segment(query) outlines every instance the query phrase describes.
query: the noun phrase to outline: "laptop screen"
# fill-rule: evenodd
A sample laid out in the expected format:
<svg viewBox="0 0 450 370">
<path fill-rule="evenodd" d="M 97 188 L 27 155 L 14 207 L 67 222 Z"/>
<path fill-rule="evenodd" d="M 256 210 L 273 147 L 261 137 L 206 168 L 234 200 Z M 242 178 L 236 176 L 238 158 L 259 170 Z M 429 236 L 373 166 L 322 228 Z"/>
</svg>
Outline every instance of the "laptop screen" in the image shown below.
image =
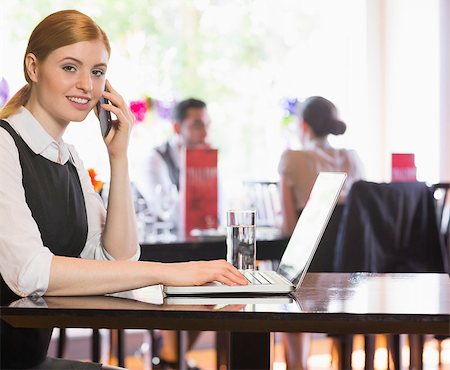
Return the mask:
<svg viewBox="0 0 450 370">
<path fill-rule="evenodd" d="M 318 245 L 336 204 L 340 192 L 346 177 L 346 173 L 341 173 L 321 172 L 318 176 L 312 190 L 306 205 L 301 214 L 284 253 L 277 271 L 279 273 L 296 285 L 301 282 L 312 260 Z"/>
</svg>

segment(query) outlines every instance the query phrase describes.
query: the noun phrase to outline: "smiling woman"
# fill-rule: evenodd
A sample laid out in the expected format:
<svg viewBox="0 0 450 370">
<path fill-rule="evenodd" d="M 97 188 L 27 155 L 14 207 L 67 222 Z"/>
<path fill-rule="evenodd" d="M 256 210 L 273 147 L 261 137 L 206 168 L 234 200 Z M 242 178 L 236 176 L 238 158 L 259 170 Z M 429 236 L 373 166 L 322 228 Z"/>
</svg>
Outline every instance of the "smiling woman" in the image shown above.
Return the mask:
<svg viewBox="0 0 450 370">
<path fill-rule="evenodd" d="M 77 11 L 68 10 L 53 13 L 40 22 L 31 34 L 24 59 L 24 71 L 27 84 L 15 94 L 0 112 L 0 179 L 0 304 L 7 305 L 21 296 L 95 295 L 123 291 L 154 284 L 181 285 L 201 284 L 216 280 L 229 285 L 246 283 L 245 278 L 226 261 L 199 262 L 179 264 L 165 264 L 137 261 L 140 253 L 129 179 L 127 154 L 130 132 L 134 118 L 125 101 L 106 78 L 105 74 L 110 54 L 109 42 L 105 34 L 91 18 Z M 70 121 L 83 121 L 102 95 L 112 104 L 101 104 L 102 108 L 117 116 L 109 133 L 104 139 L 109 159 L 111 176 L 107 213 L 99 195 L 94 191 L 89 175 L 73 146 L 68 145 L 61 139 Z M 0 368 L 75 368 L 79 369 L 101 368 L 100 364 L 66 363 L 46 357 L 52 330 L 42 329 L 17 329 L 0 320 Z M 121 278 L 117 280 L 117 271 L 121 271 Z"/>
</svg>

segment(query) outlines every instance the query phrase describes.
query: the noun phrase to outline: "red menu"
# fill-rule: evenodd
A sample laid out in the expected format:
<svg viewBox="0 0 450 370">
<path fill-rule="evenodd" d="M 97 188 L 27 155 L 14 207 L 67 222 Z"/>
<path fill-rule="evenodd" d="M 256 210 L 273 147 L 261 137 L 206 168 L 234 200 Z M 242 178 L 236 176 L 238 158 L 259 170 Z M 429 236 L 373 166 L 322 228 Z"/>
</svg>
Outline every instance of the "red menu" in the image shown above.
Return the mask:
<svg viewBox="0 0 450 370">
<path fill-rule="evenodd" d="M 392 182 L 412 182 L 416 181 L 416 173 L 415 158 L 413 153 L 392 153 Z"/>
<path fill-rule="evenodd" d="M 182 229 L 187 237 L 193 229 L 209 229 L 218 227 L 218 186 L 217 173 L 218 151 L 215 149 L 186 149 L 183 157 L 180 172 L 180 182 L 182 221 Z"/>
</svg>

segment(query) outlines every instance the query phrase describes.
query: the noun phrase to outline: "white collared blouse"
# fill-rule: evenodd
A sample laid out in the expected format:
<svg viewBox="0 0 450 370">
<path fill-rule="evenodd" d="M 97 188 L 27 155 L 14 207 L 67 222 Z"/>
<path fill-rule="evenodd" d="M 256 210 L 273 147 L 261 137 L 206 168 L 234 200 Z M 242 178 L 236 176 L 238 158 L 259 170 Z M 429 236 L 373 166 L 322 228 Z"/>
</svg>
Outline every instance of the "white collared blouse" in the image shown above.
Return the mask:
<svg viewBox="0 0 450 370">
<path fill-rule="evenodd" d="M 53 255 L 51 251 L 44 245 L 37 225 L 26 202 L 24 189 L 22 183 L 22 173 L 18 150 L 12 137 L 7 131 L 1 128 L 0 133 L 0 273 L 7 284 L 18 296 L 44 295 L 48 287 L 51 263 Z M 106 211 L 102 199 L 94 190 L 88 173 L 73 146 L 67 144 L 62 140 L 58 142 L 53 139 L 26 108 L 21 107 L 17 113 L 5 119 L 25 142 L 34 152 L 55 163 L 64 164 L 70 160 L 77 170 L 85 200 L 88 226 L 88 231 L 86 243 L 80 257 L 88 259 L 105 260 L 111 260 L 115 259 L 102 247 L 101 236 L 106 218 Z M 137 253 L 130 259 L 137 260 L 141 254 L 138 246 Z"/>
</svg>

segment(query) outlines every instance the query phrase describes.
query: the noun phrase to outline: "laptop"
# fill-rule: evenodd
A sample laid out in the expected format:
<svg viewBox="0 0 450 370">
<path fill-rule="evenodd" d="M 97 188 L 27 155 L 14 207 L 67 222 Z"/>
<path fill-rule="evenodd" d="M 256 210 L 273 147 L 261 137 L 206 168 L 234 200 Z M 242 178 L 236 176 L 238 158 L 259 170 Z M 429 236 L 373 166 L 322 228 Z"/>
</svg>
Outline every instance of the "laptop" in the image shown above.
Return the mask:
<svg viewBox="0 0 450 370">
<path fill-rule="evenodd" d="M 249 270 L 241 271 L 249 281 L 248 285 L 242 286 L 238 285 L 228 286 L 218 282 L 214 282 L 199 286 L 164 286 L 163 291 L 167 296 L 177 295 L 184 296 L 188 295 L 241 294 L 247 295 L 270 294 L 286 294 L 299 288 L 304 278 L 333 211 L 346 177 L 346 173 L 321 172 L 316 180 L 306 205 L 298 220 L 293 233 L 284 252 L 277 271 L 256 271 Z"/>
<path fill-rule="evenodd" d="M 236 305 L 240 306 L 245 305 L 250 305 L 259 304 L 257 305 L 290 304 L 296 302 L 291 296 L 286 294 L 282 295 L 262 294 L 252 295 L 244 293 L 246 294 L 234 294 L 230 295 L 222 294 L 188 295 L 175 295 L 165 296 L 163 299 L 164 304 L 179 305 L 198 305 L 217 306 L 214 308 L 219 309 L 231 305 Z"/>
</svg>

